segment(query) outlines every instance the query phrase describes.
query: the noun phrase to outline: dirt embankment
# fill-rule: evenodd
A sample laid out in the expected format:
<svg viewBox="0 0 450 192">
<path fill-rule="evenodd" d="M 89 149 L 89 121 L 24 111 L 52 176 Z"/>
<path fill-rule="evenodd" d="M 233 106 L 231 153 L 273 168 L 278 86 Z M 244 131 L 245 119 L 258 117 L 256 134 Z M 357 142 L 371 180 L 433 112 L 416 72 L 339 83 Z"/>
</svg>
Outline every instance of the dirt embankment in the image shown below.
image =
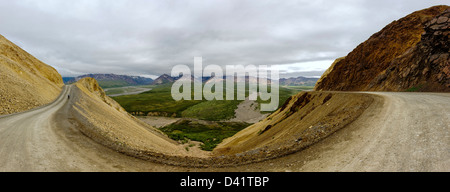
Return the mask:
<svg viewBox="0 0 450 192">
<path fill-rule="evenodd" d="M 207 153 L 198 153 L 198 151 L 186 151 L 182 145 L 172 140 L 155 128 L 150 126 L 129 114 L 116 102 L 110 98 L 106 96 L 105 92 L 100 88 L 96 80 L 91 78 L 83 78 L 72 86 L 70 96 L 71 104 L 70 113 L 70 121 L 86 135 L 98 143 L 125 154 L 147 160 L 169 164 L 180 165 L 187 164 L 182 158 L 197 158 L 199 159 L 207 157 Z"/>
<path fill-rule="evenodd" d="M 0 35 L 0 115 L 15 113 L 29 110 L 33 108 L 47 104 L 53 101 L 60 94 L 63 83 L 61 75 L 53 68 L 37 59 L 4 37 Z"/>
<path fill-rule="evenodd" d="M 318 91 L 404 91 L 410 89 L 416 91 L 450 91 L 450 73 L 448 40 L 449 34 L 449 16 L 450 6 L 436 6 L 415 12 L 405 17 L 391 23 L 378 32 L 371 36 L 369 39 L 358 46 L 344 58 L 336 61 L 329 73 L 321 78 L 314 89 Z"/>
<path fill-rule="evenodd" d="M 370 105 L 373 101 L 373 96 L 364 94 L 358 94 L 327 92 L 302 92 L 297 95 L 292 97 L 277 111 L 264 120 L 249 127 L 232 137 L 225 140 L 213 151 L 216 156 L 223 156 L 229 155 L 237 157 L 236 161 L 246 162 L 259 161 L 278 157 L 290 154 L 301 150 L 319 141 L 352 122 L 360 116 Z"/>
</svg>

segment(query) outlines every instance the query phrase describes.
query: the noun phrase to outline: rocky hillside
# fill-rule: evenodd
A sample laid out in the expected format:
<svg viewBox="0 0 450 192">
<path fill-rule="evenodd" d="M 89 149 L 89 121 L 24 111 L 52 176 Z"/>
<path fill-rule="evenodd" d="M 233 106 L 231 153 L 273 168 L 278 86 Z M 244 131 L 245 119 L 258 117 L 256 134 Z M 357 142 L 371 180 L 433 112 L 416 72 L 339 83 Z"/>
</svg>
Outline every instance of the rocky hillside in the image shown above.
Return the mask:
<svg viewBox="0 0 450 192">
<path fill-rule="evenodd" d="M 0 35 L 0 115 L 9 114 L 24 111 L 52 102 L 60 93 L 63 83 L 61 75 L 52 67 L 42 62 L 25 51 L 4 37 Z"/>
<path fill-rule="evenodd" d="M 345 57 L 337 60 L 327 74 L 323 76 L 316 85 L 315 90 L 362 91 L 360 90 L 375 91 L 450 91 L 449 40 L 449 6 L 435 6 L 430 8 L 418 11 L 391 23 L 380 31 L 371 36 L 368 40 L 361 44 Z"/>
</svg>

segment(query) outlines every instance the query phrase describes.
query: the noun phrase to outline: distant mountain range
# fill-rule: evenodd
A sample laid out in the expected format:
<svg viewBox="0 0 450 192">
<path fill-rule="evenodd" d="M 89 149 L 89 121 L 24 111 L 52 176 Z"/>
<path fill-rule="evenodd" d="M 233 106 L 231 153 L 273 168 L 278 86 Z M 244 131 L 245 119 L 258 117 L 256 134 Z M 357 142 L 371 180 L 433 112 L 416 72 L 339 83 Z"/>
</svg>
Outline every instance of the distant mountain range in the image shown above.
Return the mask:
<svg viewBox="0 0 450 192">
<path fill-rule="evenodd" d="M 279 80 L 279 84 L 282 86 L 314 86 L 319 79 L 320 78 L 309 78 L 300 76 L 300 77 L 291 78 L 285 79 L 287 78 L 283 78 Z M 179 79 L 179 77 L 173 77 L 169 75 L 165 74 L 161 75 L 161 76 L 154 80 L 152 84 L 157 85 L 169 83 L 172 83 Z M 245 82 L 257 82 L 257 78 L 251 78 L 247 77 Z M 202 82 L 204 83 L 210 81 L 212 77 L 202 77 Z M 226 76 L 223 76 L 222 80 L 226 79 Z M 192 77 L 192 79 L 197 79 L 193 77 Z"/>
<path fill-rule="evenodd" d="M 101 87 L 103 88 L 122 87 L 126 86 L 147 85 L 152 84 L 153 80 L 154 79 L 137 76 L 120 75 L 112 74 L 86 74 L 88 75 L 84 75 L 76 77 L 64 77 L 63 79 L 65 84 L 70 84 L 75 82 L 86 77 L 90 77 L 96 79 Z"/>
<path fill-rule="evenodd" d="M 315 86 L 316 82 L 320 79 L 318 78 L 310 78 L 299 76 L 300 77 L 293 78 L 289 78 L 287 79 L 283 78 L 279 80 L 279 84 L 283 86 Z"/>
<path fill-rule="evenodd" d="M 118 75 L 112 74 L 89 74 L 76 77 L 63 77 L 64 84 L 70 84 L 76 82 L 81 79 L 87 77 L 91 77 L 97 80 L 99 84 L 102 88 L 121 87 L 127 86 L 146 85 L 159 85 L 169 83 L 173 83 L 181 77 L 173 77 L 167 74 L 163 74 L 154 80 L 150 78 L 148 78 L 137 76 Z M 299 76 L 301 77 L 289 78 L 284 78 L 280 79 L 279 84 L 282 86 L 314 86 L 319 78 L 310 78 Z M 210 77 L 202 77 L 202 82 L 204 83 L 212 79 Z M 251 78 L 247 77 L 246 82 L 252 81 L 253 82 L 257 82 L 257 78 Z M 197 78 L 192 77 L 192 81 Z M 222 79 L 226 79 L 225 75 Z"/>
</svg>

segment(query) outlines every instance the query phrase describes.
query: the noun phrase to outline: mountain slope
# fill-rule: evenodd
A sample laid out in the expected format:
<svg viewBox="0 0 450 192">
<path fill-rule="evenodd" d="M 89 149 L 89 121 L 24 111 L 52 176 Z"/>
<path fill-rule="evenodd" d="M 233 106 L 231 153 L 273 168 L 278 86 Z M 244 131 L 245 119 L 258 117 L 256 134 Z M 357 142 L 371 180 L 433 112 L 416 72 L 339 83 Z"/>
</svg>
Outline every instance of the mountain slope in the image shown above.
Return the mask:
<svg viewBox="0 0 450 192">
<path fill-rule="evenodd" d="M 431 21 L 426 24 L 425 31 L 422 35 L 421 41 L 414 47 L 399 57 L 392 61 L 390 67 L 379 75 L 369 84 L 369 88 L 379 90 L 390 90 L 383 87 L 386 87 L 394 90 L 423 91 L 429 91 L 450 92 L 450 54 L 449 49 L 450 45 L 449 41 L 450 31 L 450 8 L 446 12 L 437 16 Z"/>
<path fill-rule="evenodd" d="M 72 112 L 78 121 L 82 123 L 82 130 L 87 135 L 101 143 L 105 142 L 114 144 L 121 143 L 131 143 L 142 142 L 146 144 L 154 145 L 158 143 L 163 143 L 164 148 L 175 150 L 175 144 L 170 142 L 169 139 L 164 140 L 161 133 L 160 137 L 156 137 L 149 132 L 145 127 L 149 128 L 156 133 L 156 130 L 152 129 L 139 121 L 125 111 L 117 102 L 106 96 L 105 92 L 100 87 L 95 79 L 91 78 L 84 78 L 75 83 L 74 86 L 71 99 L 73 103 Z M 131 134 L 133 139 L 125 139 L 126 137 L 130 137 Z M 143 137 L 138 139 L 132 136 Z M 135 133 L 139 133 L 140 134 L 132 135 Z M 147 139 L 141 139 L 147 137 Z"/>
<path fill-rule="evenodd" d="M 180 157 L 201 158 L 207 156 L 203 153 L 194 153 L 194 151 L 186 151 L 183 146 L 172 140 L 155 128 L 148 125 L 129 114 L 115 101 L 107 96 L 94 78 L 85 78 L 80 80 L 72 86 L 70 94 L 70 105 L 69 112 L 71 117 L 69 117 L 78 129 L 93 140 L 103 145 L 125 154 L 144 159 L 160 162 L 176 164 L 181 163 L 190 163 L 179 160 Z"/>
<path fill-rule="evenodd" d="M 0 115 L 5 114 L 9 114 L 28 110 L 52 102 L 60 93 L 63 83 L 61 75 L 52 67 L 40 61 L 4 37 L 0 35 Z"/>
<path fill-rule="evenodd" d="M 450 91 L 450 86 L 448 68 L 448 17 L 442 13 L 450 8 L 450 6 L 436 6 L 415 12 L 388 25 L 380 31 L 371 36 L 368 40 L 358 46 L 344 58 L 336 62 L 331 71 L 325 76 L 323 76 L 317 85 L 315 90 L 325 90 L 358 91 L 362 90 L 373 91 L 404 91 L 410 88 L 416 87 L 420 87 L 419 91 Z M 433 19 L 436 24 L 439 18 L 440 25 L 429 24 Z M 439 76 L 442 71 L 445 74 Z M 440 29 L 435 28 L 440 26 Z"/>
<path fill-rule="evenodd" d="M 176 81 L 177 79 L 166 74 L 164 74 L 162 75 L 156 79 L 154 80 L 152 84 L 155 85 L 159 85 L 168 83 L 172 83 Z"/>
<path fill-rule="evenodd" d="M 314 86 L 319 79 L 320 78 L 310 78 L 299 76 L 300 77 L 292 78 L 287 78 L 289 79 L 283 78 L 279 80 L 279 84 L 282 86 Z"/>
<path fill-rule="evenodd" d="M 215 155 L 227 155 L 238 154 L 243 157 L 243 161 L 257 161 L 263 159 L 268 159 L 286 155 L 300 150 L 315 143 L 349 124 L 361 115 L 371 104 L 374 100 L 373 96 L 362 94 L 342 93 L 320 92 L 302 92 L 289 98 L 281 108 L 263 120 L 239 132 L 232 137 L 226 139 L 219 145 L 213 151 Z"/>
</svg>

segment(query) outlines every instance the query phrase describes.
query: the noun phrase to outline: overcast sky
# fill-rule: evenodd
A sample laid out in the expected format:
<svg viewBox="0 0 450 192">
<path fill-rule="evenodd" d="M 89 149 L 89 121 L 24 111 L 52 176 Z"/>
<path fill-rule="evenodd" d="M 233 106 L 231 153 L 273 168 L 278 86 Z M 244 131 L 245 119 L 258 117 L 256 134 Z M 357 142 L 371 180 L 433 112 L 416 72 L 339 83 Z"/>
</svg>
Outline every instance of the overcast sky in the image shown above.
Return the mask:
<svg viewBox="0 0 450 192">
<path fill-rule="evenodd" d="M 320 76 L 336 58 L 345 56 L 357 46 L 386 25 L 414 11 L 442 4 L 448 4 L 448 0 L 314 0 L 302 1 L 276 0 L 272 1 L 254 0 L 176 0 L 34 0 L 0 0 L 0 34 L 12 41 L 42 61 L 54 67 L 64 76 L 76 76 L 89 73 L 111 73 L 131 75 L 157 76 L 165 73 L 170 74 L 172 67 L 181 64 L 193 66 L 194 57 L 199 56 L 203 57 L 203 64 L 230 65 L 280 65 L 281 77 L 302 76 Z"/>
</svg>

